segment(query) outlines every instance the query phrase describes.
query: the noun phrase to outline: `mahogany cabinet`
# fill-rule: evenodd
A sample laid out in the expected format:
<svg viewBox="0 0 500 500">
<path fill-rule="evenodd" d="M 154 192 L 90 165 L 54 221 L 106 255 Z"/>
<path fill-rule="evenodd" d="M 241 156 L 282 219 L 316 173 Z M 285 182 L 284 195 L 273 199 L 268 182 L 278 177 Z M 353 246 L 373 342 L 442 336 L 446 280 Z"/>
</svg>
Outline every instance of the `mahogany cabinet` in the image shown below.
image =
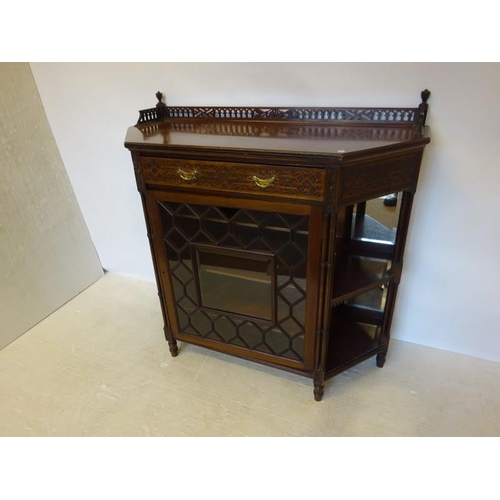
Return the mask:
<svg viewBox="0 0 500 500">
<path fill-rule="evenodd" d="M 141 194 L 167 339 L 172 357 L 178 354 L 177 341 L 190 343 L 312 377 L 316 401 L 322 399 L 325 380 L 375 355 L 377 366 L 383 367 L 388 349 L 391 321 L 402 270 L 406 235 L 424 147 L 430 141 L 425 123 L 429 91 L 424 90 L 418 108 L 306 108 L 180 107 L 166 106 L 159 91 L 157 107 L 140 111 L 139 122 L 128 130 L 125 145 L 131 152 L 138 188 Z"/>
</svg>

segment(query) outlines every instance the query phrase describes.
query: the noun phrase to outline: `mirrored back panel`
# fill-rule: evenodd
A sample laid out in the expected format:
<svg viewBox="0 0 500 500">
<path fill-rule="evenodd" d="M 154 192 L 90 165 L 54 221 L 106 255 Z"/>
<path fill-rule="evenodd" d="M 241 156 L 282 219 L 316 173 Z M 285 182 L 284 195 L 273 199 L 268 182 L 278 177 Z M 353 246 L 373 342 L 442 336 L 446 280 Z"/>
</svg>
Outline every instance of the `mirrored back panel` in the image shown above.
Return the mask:
<svg viewBox="0 0 500 500">
<path fill-rule="evenodd" d="M 402 197 L 402 193 L 395 193 L 388 196 L 377 198 L 356 204 L 353 208 L 351 231 L 350 237 L 354 240 L 370 243 L 389 245 L 394 245 L 396 240 L 396 236 Z"/>
</svg>

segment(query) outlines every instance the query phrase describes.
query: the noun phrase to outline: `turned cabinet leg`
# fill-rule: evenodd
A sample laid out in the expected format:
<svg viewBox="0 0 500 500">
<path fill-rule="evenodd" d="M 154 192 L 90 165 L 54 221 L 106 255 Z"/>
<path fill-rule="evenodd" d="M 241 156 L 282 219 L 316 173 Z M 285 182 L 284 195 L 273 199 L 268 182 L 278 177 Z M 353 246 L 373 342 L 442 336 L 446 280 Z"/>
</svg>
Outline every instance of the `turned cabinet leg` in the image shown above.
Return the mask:
<svg viewBox="0 0 500 500">
<path fill-rule="evenodd" d="M 178 354 L 178 347 L 177 342 L 174 338 L 170 329 L 166 324 L 164 327 L 164 331 L 165 337 L 168 343 L 170 352 L 172 356 L 172 357 L 176 357 Z"/>
<path fill-rule="evenodd" d="M 322 400 L 324 392 L 324 384 L 315 384 L 314 387 L 314 397 L 315 401 L 319 401 L 318 402 Z"/>
<path fill-rule="evenodd" d="M 387 351 L 379 353 L 378 353 L 376 357 L 376 363 L 377 367 L 381 368 L 384 366 L 386 359 Z"/>
<path fill-rule="evenodd" d="M 314 373 L 314 379 L 313 377 L 314 383 L 314 397 L 315 401 L 321 401 L 324 393 L 324 371 L 322 370 L 315 370 Z"/>
<path fill-rule="evenodd" d="M 178 346 L 176 341 L 174 340 L 168 342 L 170 352 L 172 357 L 176 357 L 178 354 Z"/>
</svg>

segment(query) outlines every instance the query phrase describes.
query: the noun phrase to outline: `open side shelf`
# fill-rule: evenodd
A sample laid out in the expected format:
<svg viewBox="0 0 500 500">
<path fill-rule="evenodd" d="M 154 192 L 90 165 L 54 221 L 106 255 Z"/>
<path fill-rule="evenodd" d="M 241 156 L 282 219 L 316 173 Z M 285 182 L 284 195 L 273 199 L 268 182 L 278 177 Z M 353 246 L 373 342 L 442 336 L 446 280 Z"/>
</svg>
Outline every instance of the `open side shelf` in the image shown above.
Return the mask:
<svg viewBox="0 0 500 500">
<path fill-rule="evenodd" d="M 331 306 L 337 305 L 389 282 L 393 277 L 393 273 L 391 269 L 391 261 L 387 259 L 383 259 L 354 255 L 348 255 L 339 262 L 335 269 L 334 276 L 334 281 Z"/>
<path fill-rule="evenodd" d="M 375 351 L 379 346 L 379 340 L 381 328 L 379 325 L 364 323 L 339 315 L 332 322 L 330 332 L 327 360 L 327 372 L 336 370 L 353 362 L 355 360 Z"/>
</svg>

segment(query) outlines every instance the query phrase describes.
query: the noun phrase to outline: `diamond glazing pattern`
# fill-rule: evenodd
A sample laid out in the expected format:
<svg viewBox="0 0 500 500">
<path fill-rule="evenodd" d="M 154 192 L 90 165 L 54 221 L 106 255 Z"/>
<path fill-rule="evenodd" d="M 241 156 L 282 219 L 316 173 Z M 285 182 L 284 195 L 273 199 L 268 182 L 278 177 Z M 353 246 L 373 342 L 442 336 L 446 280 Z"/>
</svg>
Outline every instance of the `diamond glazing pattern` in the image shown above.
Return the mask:
<svg viewBox="0 0 500 500">
<path fill-rule="evenodd" d="M 159 202 L 165 246 L 169 263 L 171 280 L 181 332 L 260 352 L 300 361 L 304 359 L 305 314 L 308 229 L 308 217 L 250 210 L 168 202 Z M 276 305 L 277 313 L 276 324 L 265 320 L 219 311 L 211 311 L 199 306 L 195 271 L 193 266 L 191 245 L 195 243 L 240 250 L 270 253 L 276 255 Z"/>
</svg>

